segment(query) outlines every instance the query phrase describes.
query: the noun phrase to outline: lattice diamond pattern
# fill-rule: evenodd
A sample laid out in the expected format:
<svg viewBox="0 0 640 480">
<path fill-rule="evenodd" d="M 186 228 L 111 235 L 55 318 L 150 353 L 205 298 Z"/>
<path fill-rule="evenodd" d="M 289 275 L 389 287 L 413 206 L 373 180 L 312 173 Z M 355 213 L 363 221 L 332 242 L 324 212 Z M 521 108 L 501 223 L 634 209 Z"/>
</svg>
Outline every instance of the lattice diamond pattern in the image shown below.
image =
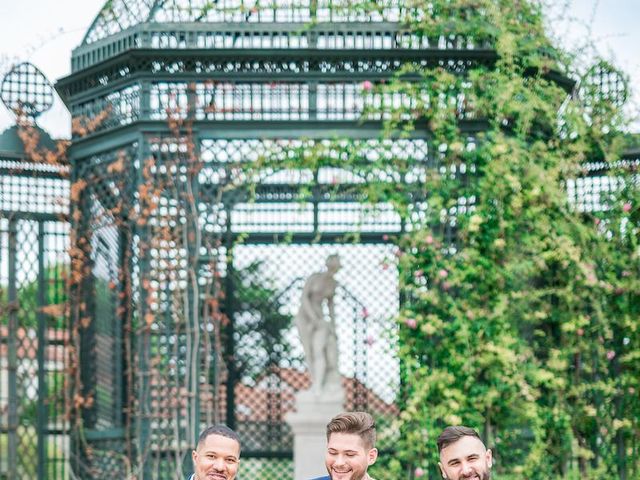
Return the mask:
<svg viewBox="0 0 640 480">
<path fill-rule="evenodd" d="M 293 479 L 293 461 L 289 459 L 263 458 L 243 458 L 241 464 L 237 478 L 240 480 L 249 480 L 253 479 L 268 480 Z M 317 472 L 321 474 L 324 472 Z"/>
<path fill-rule="evenodd" d="M 13 111 L 18 116 L 36 117 L 45 111 L 51 108 L 53 101 L 53 89 L 51 85 L 44 75 L 33 65 L 29 63 L 22 63 L 13 67 L 5 76 L 2 82 L 0 97 L 9 110 Z"/>
</svg>

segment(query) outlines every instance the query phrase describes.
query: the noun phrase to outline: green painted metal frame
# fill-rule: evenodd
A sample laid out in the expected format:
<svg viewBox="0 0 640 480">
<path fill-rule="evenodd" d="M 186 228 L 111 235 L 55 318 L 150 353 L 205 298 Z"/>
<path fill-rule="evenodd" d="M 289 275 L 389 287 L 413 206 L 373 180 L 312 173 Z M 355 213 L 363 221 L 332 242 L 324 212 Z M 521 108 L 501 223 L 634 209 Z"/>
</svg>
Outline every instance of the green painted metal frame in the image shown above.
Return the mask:
<svg viewBox="0 0 640 480">
<path fill-rule="evenodd" d="M 18 338 L 17 331 L 18 327 L 17 322 L 17 279 L 16 272 L 17 250 L 17 219 L 10 217 L 8 232 L 8 260 L 9 264 L 8 277 L 9 284 L 8 289 L 9 314 L 8 323 L 8 337 L 9 341 L 8 350 L 8 387 L 9 391 L 8 410 L 8 458 L 17 460 L 18 448 L 17 430 L 18 426 L 18 411 L 17 404 L 18 400 L 17 389 L 17 371 L 18 363 L 16 342 L 10 340 Z M 17 478 L 17 463 L 13 462 L 9 464 L 9 474 L 10 478 Z"/>
</svg>

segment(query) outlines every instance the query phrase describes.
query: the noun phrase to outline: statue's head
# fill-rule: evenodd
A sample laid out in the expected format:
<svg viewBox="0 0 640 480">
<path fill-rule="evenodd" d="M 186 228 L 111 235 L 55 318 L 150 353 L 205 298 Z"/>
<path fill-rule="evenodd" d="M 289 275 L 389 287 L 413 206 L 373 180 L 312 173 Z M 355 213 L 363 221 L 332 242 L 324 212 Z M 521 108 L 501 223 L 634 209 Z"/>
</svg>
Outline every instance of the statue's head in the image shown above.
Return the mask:
<svg viewBox="0 0 640 480">
<path fill-rule="evenodd" d="M 326 264 L 327 270 L 334 273 L 338 271 L 341 267 L 341 265 L 340 258 L 338 254 L 333 254 L 326 258 Z"/>
</svg>

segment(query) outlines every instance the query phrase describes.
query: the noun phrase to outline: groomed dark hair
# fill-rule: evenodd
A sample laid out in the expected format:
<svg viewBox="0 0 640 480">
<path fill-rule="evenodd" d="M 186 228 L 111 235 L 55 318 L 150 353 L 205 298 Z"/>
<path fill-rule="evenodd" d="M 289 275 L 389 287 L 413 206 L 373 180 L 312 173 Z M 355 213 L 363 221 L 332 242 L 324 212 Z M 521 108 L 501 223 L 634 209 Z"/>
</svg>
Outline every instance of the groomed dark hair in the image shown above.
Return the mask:
<svg viewBox="0 0 640 480">
<path fill-rule="evenodd" d="M 208 427 L 200 433 L 198 440 L 198 446 L 200 446 L 209 436 L 213 435 L 217 435 L 229 438 L 235 440 L 241 448 L 241 443 L 239 435 L 234 431 L 225 425 L 223 424 L 216 424 Z"/>
<path fill-rule="evenodd" d="M 480 437 L 477 432 L 473 429 L 468 427 L 462 426 L 449 426 L 444 429 L 440 435 L 437 440 L 438 451 L 441 452 L 445 448 L 461 439 L 463 437 L 468 436 L 476 438 L 481 441 Z"/>
<path fill-rule="evenodd" d="M 356 434 L 363 440 L 365 447 L 369 449 L 374 448 L 376 440 L 376 429 L 375 422 L 372 416 L 365 412 L 344 412 L 334 417 L 327 425 L 326 429 L 327 441 L 329 441 L 331 434 L 336 433 Z"/>
</svg>

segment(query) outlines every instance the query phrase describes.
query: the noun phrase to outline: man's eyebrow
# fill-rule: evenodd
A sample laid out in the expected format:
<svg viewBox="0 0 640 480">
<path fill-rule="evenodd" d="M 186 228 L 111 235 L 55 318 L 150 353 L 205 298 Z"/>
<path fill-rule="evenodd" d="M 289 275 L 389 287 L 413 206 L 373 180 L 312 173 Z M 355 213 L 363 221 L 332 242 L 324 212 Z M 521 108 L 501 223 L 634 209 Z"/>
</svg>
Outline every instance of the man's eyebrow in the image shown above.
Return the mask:
<svg viewBox="0 0 640 480">
<path fill-rule="evenodd" d="M 208 449 L 203 451 L 205 452 L 203 453 L 212 453 L 220 455 L 221 453 L 218 451 L 214 449 Z"/>
<path fill-rule="evenodd" d="M 206 455 L 210 454 L 219 455 L 224 455 L 219 452 L 215 450 L 206 450 L 202 453 Z M 228 454 L 223 456 L 225 456 L 225 458 L 237 458 L 239 457 L 234 454 Z"/>
</svg>

